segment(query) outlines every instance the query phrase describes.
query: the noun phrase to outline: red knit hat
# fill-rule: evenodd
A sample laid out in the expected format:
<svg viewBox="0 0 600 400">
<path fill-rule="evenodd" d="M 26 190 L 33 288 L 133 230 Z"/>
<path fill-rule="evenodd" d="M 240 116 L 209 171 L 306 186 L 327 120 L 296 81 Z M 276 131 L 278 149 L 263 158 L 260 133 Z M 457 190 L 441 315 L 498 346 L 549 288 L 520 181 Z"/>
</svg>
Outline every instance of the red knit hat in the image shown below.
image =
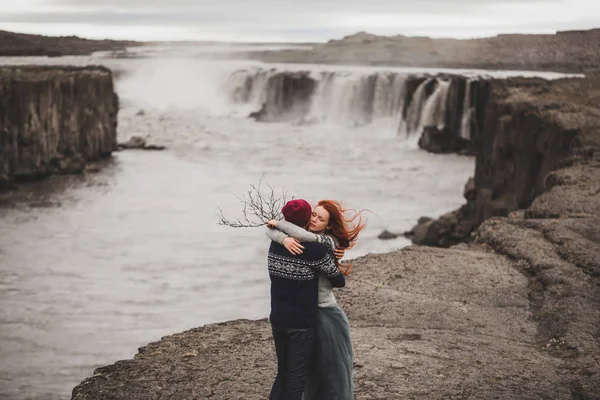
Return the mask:
<svg viewBox="0 0 600 400">
<path fill-rule="evenodd" d="M 298 226 L 305 227 L 309 223 L 311 215 L 312 209 L 309 203 L 302 199 L 297 199 L 288 201 L 282 209 L 282 213 L 284 216 L 286 221 L 290 222 Z"/>
</svg>

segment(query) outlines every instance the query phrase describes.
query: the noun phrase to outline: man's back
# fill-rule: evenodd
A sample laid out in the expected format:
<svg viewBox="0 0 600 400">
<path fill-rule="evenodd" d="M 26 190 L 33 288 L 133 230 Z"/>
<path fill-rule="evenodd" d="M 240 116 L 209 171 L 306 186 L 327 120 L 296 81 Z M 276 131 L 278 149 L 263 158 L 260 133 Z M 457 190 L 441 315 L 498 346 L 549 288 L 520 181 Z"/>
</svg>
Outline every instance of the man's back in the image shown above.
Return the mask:
<svg viewBox="0 0 600 400">
<path fill-rule="evenodd" d="M 283 246 L 271 241 L 268 258 L 268 266 L 271 283 L 271 312 L 270 319 L 273 324 L 288 328 L 307 328 L 315 325 L 317 316 L 318 291 L 317 270 L 322 272 L 330 278 L 339 274 L 333 258 L 326 250 L 324 246 L 317 243 L 302 243 L 304 250 L 302 254 L 297 256 L 293 255 Z"/>
</svg>

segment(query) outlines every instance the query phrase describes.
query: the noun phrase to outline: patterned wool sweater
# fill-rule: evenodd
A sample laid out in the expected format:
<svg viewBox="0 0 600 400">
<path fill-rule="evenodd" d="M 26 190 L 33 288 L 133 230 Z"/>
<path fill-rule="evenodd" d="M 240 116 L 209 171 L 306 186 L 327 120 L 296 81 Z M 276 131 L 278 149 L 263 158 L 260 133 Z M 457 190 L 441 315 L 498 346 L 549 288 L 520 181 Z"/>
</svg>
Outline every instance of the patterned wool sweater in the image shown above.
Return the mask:
<svg viewBox="0 0 600 400">
<path fill-rule="evenodd" d="M 266 235 L 275 242 L 282 244 L 285 238 L 292 237 L 304 242 L 316 242 L 325 246 L 330 255 L 335 258 L 335 251 L 338 246 L 337 242 L 333 236 L 322 234 L 316 234 L 306 230 L 289 222 L 283 220 L 278 222 L 276 228 L 266 228 Z M 336 306 L 337 302 L 333 292 L 333 286 L 329 279 L 320 274 L 318 276 L 318 307 L 322 308 Z"/>
<path fill-rule="evenodd" d="M 273 324 L 281 327 L 298 329 L 311 327 L 316 324 L 318 309 L 318 285 L 317 276 L 320 273 L 329 279 L 334 287 L 344 287 L 345 279 L 336 266 L 334 259 L 324 246 L 318 243 L 311 243 L 303 242 L 304 250 L 302 254 L 297 256 L 293 255 L 283 246 L 271 241 L 268 257 L 268 267 L 271 283 L 271 310 L 270 319 Z"/>
</svg>

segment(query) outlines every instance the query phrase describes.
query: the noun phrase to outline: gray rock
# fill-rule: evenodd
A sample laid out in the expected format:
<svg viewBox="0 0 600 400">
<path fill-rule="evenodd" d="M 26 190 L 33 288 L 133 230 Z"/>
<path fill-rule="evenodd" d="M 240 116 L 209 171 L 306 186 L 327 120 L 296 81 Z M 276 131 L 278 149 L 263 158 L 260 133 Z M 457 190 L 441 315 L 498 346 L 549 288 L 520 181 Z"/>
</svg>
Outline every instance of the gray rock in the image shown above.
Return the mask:
<svg viewBox="0 0 600 400">
<path fill-rule="evenodd" d="M 474 178 L 469 178 L 467 182 L 464 187 L 463 193 L 463 197 L 468 201 L 474 201 L 476 197 L 477 192 Z"/>
<path fill-rule="evenodd" d="M 167 147 L 160 145 L 148 145 L 146 139 L 139 136 L 132 136 L 127 142 L 118 144 L 120 149 L 127 149 L 150 150 L 163 150 Z"/>
<path fill-rule="evenodd" d="M 123 143 L 119 143 L 119 148 L 124 149 L 143 149 L 145 148 L 147 143 L 145 139 L 139 136 L 132 136 L 128 141 Z"/>
<path fill-rule="evenodd" d="M 78 154 L 68 157 L 61 154 L 56 154 L 50 162 L 50 171 L 55 174 L 78 174 L 82 173 L 85 169 L 86 164 L 84 159 L 82 155 Z"/>
<path fill-rule="evenodd" d="M 379 237 L 377 238 L 384 240 L 388 240 L 397 238 L 400 235 L 391 232 L 387 230 L 385 230 L 377 236 Z"/>
<path fill-rule="evenodd" d="M 142 149 L 147 150 L 162 150 L 166 149 L 166 146 L 158 145 L 147 145 Z"/>
</svg>

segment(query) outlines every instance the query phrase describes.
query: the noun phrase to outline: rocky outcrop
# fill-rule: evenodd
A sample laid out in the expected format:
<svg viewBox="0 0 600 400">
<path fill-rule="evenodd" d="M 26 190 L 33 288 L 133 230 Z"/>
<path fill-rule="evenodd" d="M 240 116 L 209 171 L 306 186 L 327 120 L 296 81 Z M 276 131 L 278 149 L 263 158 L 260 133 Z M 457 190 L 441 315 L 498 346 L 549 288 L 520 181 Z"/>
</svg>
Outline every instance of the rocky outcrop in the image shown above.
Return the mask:
<svg viewBox="0 0 600 400">
<path fill-rule="evenodd" d="M 480 131 L 474 141 L 476 156 L 475 178 L 466 192 L 467 203 L 458 210 L 448 213 L 436 220 L 420 224 L 408 233 L 414 243 L 447 247 L 463 241 L 485 220 L 494 216 L 508 216 L 512 211 L 528 208 L 539 195 L 551 188 L 557 178 L 551 172 L 573 163 L 592 157 L 597 150 L 597 144 L 592 133 L 599 123 L 599 111 L 592 106 L 595 100 L 590 98 L 600 86 L 600 80 L 594 76 L 586 79 L 567 79 L 554 82 L 536 79 L 493 80 L 489 82 L 489 95 L 487 100 L 478 102 L 477 109 Z"/>
<path fill-rule="evenodd" d="M 506 70 L 531 70 L 573 72 L 587 72 L 600 69 L 600 28 L 583 31 L 567 31 L 554 34 L 508 34 L 485 38 L 459 40 L 455 39 L 433 39 L 428 37 L 386 36 L 371 35 L 363 32 L 306 49 L 301 49 L 270 51 L 250 51 L 245 55 L 249 58 L 269 62 L 293 63 L 331 64 L 419 67 Z"/>
<path fill-rule="evenodd" d="M 423 79 L 416 85 L 420 80 L 414 79 L 409 81 L 402 110 L 402 121 L 399 133 L 419 135 L 419 147 L 433 153 L 457 153 L 471 155 L 475 154 L 477 141 L 484 121 L 484 113 L 490 94 L 490 80 L 481 78 L 469 78 L 453 75 L 440 75 Z"/>
<path fill-rule="evenodd" d="M 29 66 L 25 67 L 0 67 L 0 176 L 7 181 L 22 181 L 36 179 L 55 173 L 78 173 L 83 171 L 86 162 L 108 157 L 117 147 L 116 135 L 118 103 L 110 70 L 102 67 L 55 67 Z"/>
<path fill-rule="evenodd" d="M 147 143 L 146 139 L 140 136 L 132 136 L 127 142 L 119 143 L 118 146 L 119 149 L 128 150 L 162 150 L 166 149 L 166 146 L 149 144 Z"/>
<path fill-rule="evenodd" d="M 600 399 L 600 325 L 600 198 L 600 156 L 596 154 L 573 165 L 552 173 L 548 176 L 549 186 L 546 192 L 537 197 L 528 209 L 513 213 L 507 218 L 493 218 L 484 222 L 476 233 L 474 242 L 485 245 L 514 262 L 515 267 L 530 279 L 528 287 L 531 311 L 537 324 L 537 337 L 556 359 L 561 359 L 561 369 L 569 372 L 558 380 L 561 387 L 569 389 L 572 399 Z M 596 141 L 600 135 L 596 124 L 595 133 Z"/>
</svg>

